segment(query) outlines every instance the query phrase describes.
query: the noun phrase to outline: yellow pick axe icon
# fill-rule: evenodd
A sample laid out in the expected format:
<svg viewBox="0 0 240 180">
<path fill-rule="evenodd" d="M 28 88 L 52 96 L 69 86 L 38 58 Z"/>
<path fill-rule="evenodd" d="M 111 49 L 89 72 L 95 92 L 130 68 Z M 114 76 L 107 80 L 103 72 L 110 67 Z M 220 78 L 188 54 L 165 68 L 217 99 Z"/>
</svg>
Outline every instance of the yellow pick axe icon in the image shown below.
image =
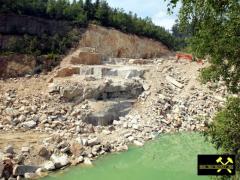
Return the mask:
<svg viewBox="0 0 240 180">
<path fill-rule="evenodd" d="M 228 157 L 227 160 L 229 160 L 225 163 L 222 162 L 222 157 L 220 157 L 215 161 L 218 163 L 220 163 L 225 166 L 230 163 L 233 164 L 233 162 L 232 158 Z M 231 174 L 232 173 L 231 169 L 228 169 L 227 167 L 227 171 Z M 217 171 L 218 173 L 221 172 L 222 169 L 218 169 Z"/>
</svg>

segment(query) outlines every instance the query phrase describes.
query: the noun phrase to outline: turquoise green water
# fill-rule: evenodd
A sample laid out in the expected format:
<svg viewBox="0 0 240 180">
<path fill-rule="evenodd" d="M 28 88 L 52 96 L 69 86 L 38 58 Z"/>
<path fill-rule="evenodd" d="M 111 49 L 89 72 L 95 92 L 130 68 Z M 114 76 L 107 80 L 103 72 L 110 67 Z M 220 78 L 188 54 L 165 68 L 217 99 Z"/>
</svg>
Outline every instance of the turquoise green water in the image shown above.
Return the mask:
<svg viewBox="0 0 240 180">
<path fill-rule="evenodd" d="M 209 144 L 205 142 L 203 137 L 195 133 L 186 133 L 184 134 L 166 135 L 158 137 L 158 139 L 148 143 L 142 148 L 138 148 L 134 147 L 130 148 L 128 152 L 108 155 L 99 159 L 95 162 L 93 167 L 82 167 L 80 166 L 71 168 L 60 173 L 53 174 L 43 180 L 117 180 L 167 180 L 201 180 L 210 179 L 207 177 L 201 177 L 197 176 L 197 154 L 207 154 L 214 153 L 215 149 Z"/>
</svg>

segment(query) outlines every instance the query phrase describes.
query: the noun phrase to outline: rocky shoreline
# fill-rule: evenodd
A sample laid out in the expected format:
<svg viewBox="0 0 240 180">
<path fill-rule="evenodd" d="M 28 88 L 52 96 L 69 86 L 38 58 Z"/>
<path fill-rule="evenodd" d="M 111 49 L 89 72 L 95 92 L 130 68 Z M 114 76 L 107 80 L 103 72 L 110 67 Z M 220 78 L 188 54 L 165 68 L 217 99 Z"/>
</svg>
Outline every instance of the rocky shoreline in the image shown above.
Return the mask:
<svg viewBox="0 0 240 180">
<path fill-rule="evenodd" d="M 40 133 L 47 136 L 39 138 L 34 146 L 29 143 L 22 143 L 18 146 L 8 143 L 0 147 L 0 177 L 7 179 L 31 179 L 48 175 L 48 171 L 54 171 L 72 165 L 82 164 L 91 165 L 96 158 L 104 154 L 115 152 L 120 152 L 128 150 L 128 145 L 143 146 L 145 142 L 153 139 L 160 134 L 187 131 L 204 131 L 207 127 L 217 109 L 224 106 L 225 98 L 229 95 L 223 82 L 211 83 L 202 86 L 197 79 L 198 73 L 202 66 L 194 62 L 193 63 L 182 61 L 176 62 L 172 56 L 167 59 L 150 59 L 151 64 L 143 65 L 135 65 L 137 70 L 110 69 L 108 72 L 104 67 L 99 71 L 106 72 L 106 77 L 99 78 L 94 75 L 84 74 L 80 77 L 74 78 L 55 79 L 51 84 L 47 84 L 48 76 L 30 77 L 11 79 L 0 83 L 8 85 L 0 87 L 1 92 L 0 99 L 0 134 L 11 133 L 31 133 L 26 140 L 31 138 L 32 134 Z M 131 72 L 124 78 L 115 77 L 108 79 L 116 74 L 121 74 Z M 135 101 L 130 105 L 121 105 L 127 100 Z M 146 68 L 144 76 L 141 75 L 142 67 Z"/>
</svg>

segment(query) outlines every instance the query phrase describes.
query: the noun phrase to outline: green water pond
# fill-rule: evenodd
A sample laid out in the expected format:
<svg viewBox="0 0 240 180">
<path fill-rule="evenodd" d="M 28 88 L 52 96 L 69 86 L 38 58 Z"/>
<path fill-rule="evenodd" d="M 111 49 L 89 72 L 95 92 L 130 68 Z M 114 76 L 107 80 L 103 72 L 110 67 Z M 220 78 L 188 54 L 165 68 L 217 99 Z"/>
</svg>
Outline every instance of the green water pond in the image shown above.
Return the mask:
<svg viewBox="0 0 240 180">
<path fill-rule="evenodd" d="M 165 135 L 159 136 L 156 140 L 146 143 L 143 148 L 132 147 L 126 152 L 115 154 L 110 154 L 102 157 L 95 161 L 93 167 L 85 167 L 81 166 L 73 167 L 57 173 L 53 173 L 42 180 L 206 180 L 211 178 L 204 176 L 197 176 L 197 154 L 211 154 L 217 152 L 210 144 L 205 142 L 203 137 L 197 133 L 178 133 L 180 134 Z"/>
</svg>

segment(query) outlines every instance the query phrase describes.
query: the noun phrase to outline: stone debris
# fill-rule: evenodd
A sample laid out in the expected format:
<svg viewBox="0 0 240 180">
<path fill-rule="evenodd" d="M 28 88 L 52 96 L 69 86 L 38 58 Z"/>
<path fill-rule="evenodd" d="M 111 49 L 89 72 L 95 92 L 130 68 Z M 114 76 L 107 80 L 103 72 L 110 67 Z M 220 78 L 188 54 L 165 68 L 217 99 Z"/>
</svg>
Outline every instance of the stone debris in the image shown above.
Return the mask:
<svg viewBox="0 0 240 180">
<path fill-rule="evenodd" d="M 38 154 L 40 156 L 46 158 L 46 159 L 50 157 L 50 154 L 49 150 L 45 147 L 40 147 Z"/>
<path fill-rule="evenodd" d="M 196 80 L 197 72 L 199 65 L 178 61 L 170 57 L 168 61 L 162 58 L 150 60 L 142 63 L 138 60 L 125 59 L 125 66 L 115 65 L 79 65 L 76 70 L 70 66 L 65 70 L 62 66 L 45 91 L 36 93 L 19 95 L 17 88 L 10 88 L 0 95 L 0 128 L 2 132 L 27 132 L 32 133 L 39 132 L 47 135 L 46 139 L 39 139 L 38 148 L 24 143 L 19 147 L 9 144 L 0 150 L 0 175 L 7 179 L 13 176 L 23 176 L 31 179 L 45 171 L 51 171 L 63 168 L 71 164 L 75 165 L 80 163 L 91 165 L 94 160 L 101 155 L 112 152 L 119 152 L 128 150 L 128 145 L 132 144 L 141 147 L 145 142 L 155 138 L 160 134 L 165 133 L 188 131 L 204 131 L 207 127 L 218 108 L 224 106 L 225 99 L 231 95 L 227 92 L 224 82 L 210 83 L 204 86 L 199 84 Z M 34 166 L 36 159 L 40 162 L 39 166 Z M 17 83 L 18 79 L 10 81 Z M 36 77 L 29 77 L 29 81 Z"/>
<path fill-rule="evenodd" d="M 7 155 L 7 153 L 12 154 L 14 154 L 14 149 L 12 145 L 7 145 L 9 146 L 5 147 L 4 151 Z"/>
<path fill-rule="evenodd" d="M 39 177 L 38 174 L 34 173 L 25 173 L 24 176 L 25 179 L 35 179 Z"/>
<path fill-rule="evenodd" d="M 65 154 L 60 155 L 52 154 L 52 156 L 50 158 L 54 164 L 55 168 L 58 169 L 63 167 L 69 164 L 70 163 L 67 155 Z"/>
<path fill-rule="evenodd" d="M 16 165 L 13 170 L 13 175 L 16 176 L 23 176 L 27 173 L 35 173 L 36 171 L 39 167 L 35 166 L 21 165 Z"/>
<path fill-rule="evenodd" d="M 172 83 L 174 85 L 179 88 L 183 88 L 183 84 L 180 83 L 173 78 L 169 76 L 166 76 L 166 80 L 170 83 Z"/>
<path fill-rule="evenodd" d="M 77 158 L 77 162 L 80 163 L 84 162 L 84 158 L 85 157 L 81 156 Z"/>
<path fill-rule="evenodd" d="M 32 121 L 29 121 L 22 123 L 22 126 L 25 128 L 30 129 L 34 128 L 37 124 L 35 121 L 31 120 Z"/>
<path fill-rule="evenodd" d="M 137 146 L 143 146 L 144 144 L 142 142 L 135 140 L 132 142 Z"/>
<path fill-rule="evenodd" d="M 92 165 L 92 163 L 90 159 L 88 158 L 84 158 L 84 162 L 82 162 L 86 165 Z"/>
<path fill-rule="evenodd" d="M 55 166 L 54 162 L 50 161 L 45 161 L 43 165 L 42 164 L 42 168 L 48 171 L 51 171 L 56 169 Z"/>
<path fill-rule="evenodd" d="M 100 142 L 98 138 L 96 136 L 95 138 L 89 139 L 87 144 L 89 145 L 87 146 L 92 146 L 100 144 Z"/>
</svg>

